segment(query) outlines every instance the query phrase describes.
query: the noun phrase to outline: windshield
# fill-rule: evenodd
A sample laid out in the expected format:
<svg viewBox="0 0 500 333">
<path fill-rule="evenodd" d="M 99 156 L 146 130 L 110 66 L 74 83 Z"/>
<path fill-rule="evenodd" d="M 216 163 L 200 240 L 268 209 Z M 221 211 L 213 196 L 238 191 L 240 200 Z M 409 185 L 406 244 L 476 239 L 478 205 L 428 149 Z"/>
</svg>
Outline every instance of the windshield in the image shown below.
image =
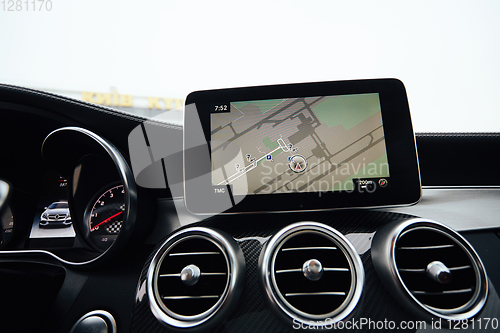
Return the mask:
<svg viewBox="0 0 500 333">
<path fill-rule="evenodd" d="M 415 132 L 475 132 L 500 131 L 500 79 L 500 46 L 500 2 L 495 0 L 485 1 L 372 1 L 356 2 L 334 1 L 253 1 L 244 3 L 229 1 L 158 1 L 152 2 L 91 0 L 86 2 L 39 0 L 33 9 L 30 1 L 11 6 L 7 0 L 0 7 L 0 41 L 4 51 L 0 53 L 0 82 L 46 90 L 152 117 L 166 110 L 180 109 L 186 95 L 194 90 L 255 85 L 371 78 L 398 78 L 406 85 Z M 172 122 L 182 123 L 182 115 L 171 113 Z"/>
<path fill-rule="evenodd" d="M 51 204 L 50 204 L 48 208 L 50 209 L 63 208 L 68 208 L 68 203 L 66 202 L 55 202 Z"/>
</svg>

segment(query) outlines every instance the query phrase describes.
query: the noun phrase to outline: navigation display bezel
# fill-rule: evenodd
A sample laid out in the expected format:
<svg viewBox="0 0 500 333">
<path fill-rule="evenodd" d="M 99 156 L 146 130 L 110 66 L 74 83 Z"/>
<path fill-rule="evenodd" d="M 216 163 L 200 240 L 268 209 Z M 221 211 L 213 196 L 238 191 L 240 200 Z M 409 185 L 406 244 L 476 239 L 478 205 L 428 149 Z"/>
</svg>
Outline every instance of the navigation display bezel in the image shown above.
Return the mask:
<svg viewBox="0 0 500 333">
<path fill-rule="evenodd" d="M 187 209 L 194 214 L 207 214 L 253 212 L 265 212 L 384 207 L 416 204 L 421 198 L 421 185 L 415 141 L 405 87 L 402 82 L 396 79 L 373 79 L 367 80 L 338 81 L 264 86 L 197 91 L 188 95 L 185 104 L 184 135 L 184 197 Z M 270 99 L 363 94 L 378 93 L 380 101 L 381 113 L 390 174 L 390 185 L 382 191 L 369 192 L 365 191 L 340 191 L 260 194 L 251 194 L 237 199 L 230 193 L 215 193 L 211 181 L 210 132 L 210 114 L 214 105 L 223 105 L 238 101 L 257 101 Z"/>
</svg>

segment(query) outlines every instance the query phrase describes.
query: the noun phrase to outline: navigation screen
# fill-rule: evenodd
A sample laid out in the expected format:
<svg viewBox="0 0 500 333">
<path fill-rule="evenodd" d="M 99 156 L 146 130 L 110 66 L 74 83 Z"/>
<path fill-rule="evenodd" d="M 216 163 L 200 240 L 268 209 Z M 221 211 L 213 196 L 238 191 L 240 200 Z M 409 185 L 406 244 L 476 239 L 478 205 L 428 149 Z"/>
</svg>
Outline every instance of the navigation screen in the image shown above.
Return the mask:
<svg viewBox="0 0 500 333">
<path fill-rule="evenodd" d="M 210 118 L 211 156 L 211 178 L 213 187 L 230 185 L 233 195 L 265 194 L 299 192 L 321 192 L 362 190 L 371 191 L 387 188 L 390 182 L 390 176 L 379 95 L 378 92 L 348 95 L 242 101 L 212 105 Z"/>
<path fill-rule="evenodd" d="M 403 83 L 396 79 L 372 79 L 368 80 L 334 81 L 245 87 L 195 91 L 186 96 L 183 133 L 183 178 L 184 200 L 188 211 L 195 214 L 222 214 L 302 211 L 332 209 L 384 207 L 414 204 L 419 201 L 421 192 L 420 178 L 415 141 L 406 91 Z"/>
</svg>

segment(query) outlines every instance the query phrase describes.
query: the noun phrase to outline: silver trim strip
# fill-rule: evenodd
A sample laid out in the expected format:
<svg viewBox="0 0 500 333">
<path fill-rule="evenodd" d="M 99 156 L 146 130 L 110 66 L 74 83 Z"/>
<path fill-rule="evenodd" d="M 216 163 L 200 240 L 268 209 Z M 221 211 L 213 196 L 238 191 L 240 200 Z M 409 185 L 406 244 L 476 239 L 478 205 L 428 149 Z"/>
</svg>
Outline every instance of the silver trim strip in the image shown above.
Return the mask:
<svg viewBox="0 0 500 333">
<path fill-rule="evenodd" d="M 162 299 L 176 300 L 183 299 L 212 299 L 216 298 L 216 299 L 220 297 L 219 295 L 203 295 L 199 296 L 162 296 Z"/>
<path fill-rule="evenodd" d="M 285 295 L 286 297 L 299 296 L 344 296 L 347 294 L 344 292 L 313 292 L 307 293 L 286 293 Z"/>
<path fill-rule="evenodd" d="M 470 265 L 466 265 L 464 266 L 455 267 L 447 268 L 451 271 L 454 271 L 467 269 L 471 269 L 472 267 Z"/>
<path fill-rule="evenodd" d="M 401 247 L 397 247 L 398 250 L 432 250 L 448 248 L 452 248 L 455 246 L 452 244 L 448 244 L 450 245 L 443 245 L 429 246 L 425 246 Z"/>
<path fill-rule="evenodd" d="M 198 255 L 219 255 L 222 253 L 218 252 L 186 252 L 182 253 L 169 253 L 169 256 L 181 256 Z"/>
<path fill-rule="evenodd" d="M 274 272 L 279 274 L 281 273 L 285 273 L 298 272 L 302 273 L 302 269 L 299 268 L 295 269 L 291 269 L 277 270 Z"/>
<path fill-rule="evenodd" d="M 323 268 L 323 271 L 326 272 L 330 271 L 331 272 L 347 272 L 351 271 L 347 268 Z M 302 269 L 298 268 L 294 269 L 290 269 L 276 270 L 275 273 L 285 273 L 298 272 L 302 273 L 303 271 Z"/>
<path fill-rule="evenodd" d="M 427 270 L 423 268 L 421 269 L 410 269 L 402 268 L 398 268 L 398 271 L 401 272 L 419 273 L 425 273 L 426 271 Z"/>
<path fill-rule="evenodd" d="M 347 268 L 324 268 L 325 273 L 326 272 L 330 271 L 341 272 L 347 272 L 351 271 Z"/>
<path fill-rule="evenodd" d="M 307 250 L 337 250 L 337 247 L 297 247 L 293 248 L 289 248 L 281 249 L 282 252 L 290 251 Z"/>
<path fill-rule="evenodd" d="M 225 276 L 228 274 L 220 272 L 206 273 L 201 272 L 200 275 L 201 276 Z M 160 278 L 167 277 L 179 277 L 182 275 L 179 273 L 176 273 L 172 274 L 160 274 L 159 276 Z"/>
<path fill-rule="evenodd" d="M 411 291 L 413 294 L 422 295 L 436 296 L 450 294 L 456 294 L 469 293 L 473 291 L 472 287 L 467 289 L 455 290 L 449 290 L 438 292 L 418 291 Z"/>
<path fill-rule="evenodd" d="M 398 271 L 401 272 L 420 273 L 424 273 L 426 272 L 426 268 L 416 269 L 398 268 Z M 447 268 L 451 271 L 455 271 L 467 269 L 473 268 L 469 265 L 464 265 L 466 266 L 461 266 L 457 267 Z"/>
</svg>

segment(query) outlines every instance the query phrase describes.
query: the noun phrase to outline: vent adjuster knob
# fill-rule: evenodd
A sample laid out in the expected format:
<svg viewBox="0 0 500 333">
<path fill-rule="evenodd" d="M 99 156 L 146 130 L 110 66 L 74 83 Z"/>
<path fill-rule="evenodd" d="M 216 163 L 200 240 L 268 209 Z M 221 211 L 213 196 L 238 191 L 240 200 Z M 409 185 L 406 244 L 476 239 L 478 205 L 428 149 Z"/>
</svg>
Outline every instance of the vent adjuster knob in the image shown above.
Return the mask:
<svg viewBox="0 0 500 333">
<path fill-rule="evenodd" d="M 306 261 L 303 265 L 302 269 L 304 276 L 308 279 L 312 281 L 317 281 L 322 277 L 323 273 L 323 267 L 320 261 L 316 259 L 311 259 Z"/>
<path fill-rule="evenodd" d="M 450 283 L 452 279 L 452 275 L 450 271 L 447 267 L 446 265 L 439 261 L 433 261 L 427 265 L 426 272 L 427 276 L 433 280 L 441 284 L 446 284 Z"/>
<path fill-rule="evenodd" d="M 199 268 L 195 265 L 194 264 L 190 264 L 182 269 L 180 276 L 183 283 L 188 286 L 192 286 L 196 284 L 201 276 L 201 272 Z"/>
</svg>

